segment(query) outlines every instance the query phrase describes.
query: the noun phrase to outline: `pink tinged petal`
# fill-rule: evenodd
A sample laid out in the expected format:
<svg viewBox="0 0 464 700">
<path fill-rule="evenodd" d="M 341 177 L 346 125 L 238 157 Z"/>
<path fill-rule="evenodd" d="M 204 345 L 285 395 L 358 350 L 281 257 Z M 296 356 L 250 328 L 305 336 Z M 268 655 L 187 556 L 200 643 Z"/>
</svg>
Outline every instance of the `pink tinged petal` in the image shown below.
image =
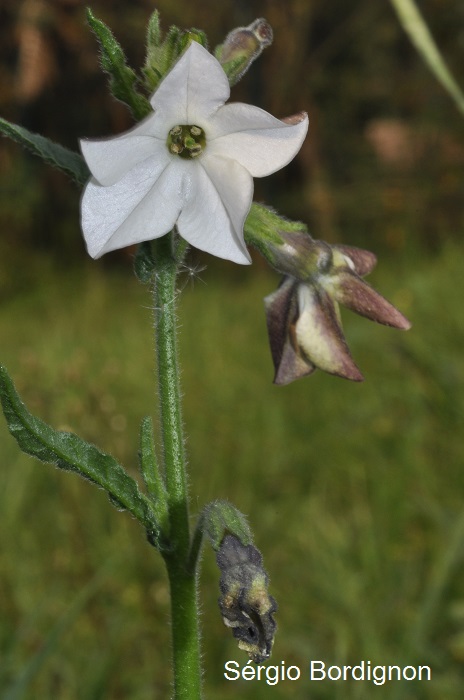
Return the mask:
<svg viewBox="0 0 464 700">
<path fill-rule="evenodd" d="M 261 177 L 269 175 L 284 167 L 293 159 L 300 149 L 308 129 L 308 120 L 307 115 L 296 124 L 288 124 L 274 117 L 260 108 L 240 103 L 226 105 L 219 109 L 209 123 L 206 135 L 208 152 L 237 161 L 250 172 L 253 177 Z"/>
<path fill-rule="evenodd" d="M 173 228 L 190 187 L 190 176 L 180 160 L 166 154 L 166 158 L 161 162 L 153 159 L 149 159 L 132 170 L 121 180 L 113 186 L 103 187 L 93 180 L 88 183 L 84 191 L 81 203 L 81 224 L 89 254 L 96 259 L 107 252 L 164 235 Z"/>
<path fill-rule="evenodd" d="M 196 124 L 202 127 L 206 124 L 210 115 L 218 109 L 230 97 L 230 87 L 224 71 L 219 62 L 204 48 L 198 42 L 193 42 L 166 76 L 150 99 L 151 103 L 160 119 L 166 127 L 166 136 L 169 129 L 177 124 Z"/>
<path fill-rule="evenodd" d="M 363 249 L 345 245 L 333 245 L 331 249 L 341 252 L 342 254 L 350 259 L 354 266 L 354 271 L 361 277 L 368 275 L 374 268 L 377 262 L 377 258 L 374 253 Z"/>
<path fill-rule="evenodd" d="M 237 163 L 205 154 L 190 164 L 195 170 L 191 180 L 191 189 L 188 194 L 188 200 L 180 215 L 177 225 L 180 235 L 192 245 L 213 255 L 242 264 L 249 264 L 251 260 L 243 238 L 243 225 L 251 205 L 253 193 L 253 181 L 248 172 Z"/>
<path fill-rule="evenodd" d="M 154 119 L 154 115 L 149 115 L 146 119 L 131 130 L 119 136 L 94 140 L 81 140 L 80 145 L 83 156 L 94 178 L 102 185 L 109 186 L 114 184 L 123 177 L 133 168 L 146 159 L 152 156 L 162 157 L 167 151 L 166 143 L 167 133 L 164 141 L 154 138 L 151 134 L 151 124 Z"/>
<path fill-rule="evenodd" d="M 299 316 L 296 326 L 296 339 L 303 354 L 307 360 L 326 372 L 355 381 L 362 381 L 363 377 L 353 360 L 345 340 L 341 326 L 337 317 L 336 309 L 333 302 L 324 290 L 315 288 L 306 284 L 298 284 L 298 298 Z"/>
<path fill-rule="evenodd" d="M 297 346 L 294 341 L 294 326 L 297 316 L 297 309 L 296 292 L 297 284 L 292 278 L 286 278 L 278 289 L 264 299 L 268 332 L 272 357 L 275 370 L 274 384 L 285 385 L 295 380 L 310 374 L 316 369 L 314 365 L 299 354 Z"/>
<path fill-rule="evenodd" d="M 366 282 L 348 271 L 341 271 L 330 280 L 330 293 L 337 301 L 353 311 L 378 323 L 404 330 L 408 330 L 412 324 L 389 302 Z"/>
</svg>

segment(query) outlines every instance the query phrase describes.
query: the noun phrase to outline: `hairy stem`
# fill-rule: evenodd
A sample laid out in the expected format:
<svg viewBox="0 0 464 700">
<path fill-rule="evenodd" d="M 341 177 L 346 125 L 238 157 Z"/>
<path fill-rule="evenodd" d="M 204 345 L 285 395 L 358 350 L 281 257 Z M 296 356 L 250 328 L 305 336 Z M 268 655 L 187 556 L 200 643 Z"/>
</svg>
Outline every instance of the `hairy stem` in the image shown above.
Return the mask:
<svg viewBox="0 0 464 700">
<path fill-rule="evenodd" d="M 174 677 L 174 700 L 199 700 L 201 696 L 201 680 L 196 570 L 187 569 L 190 540 L 188 513 L 188 498 L 180 398 L 179 375 L 177 364 L 176 333 L 176 288 L 177 262 L 171 235 L 155 240 L 152 247 L 156 263 L 155 288 L 155 328 L 161 432 L 163 443 L 163 457 L 170 527 L 171 550 L 164 555 L 170 583 L 171 600 Z"/>
</svg>

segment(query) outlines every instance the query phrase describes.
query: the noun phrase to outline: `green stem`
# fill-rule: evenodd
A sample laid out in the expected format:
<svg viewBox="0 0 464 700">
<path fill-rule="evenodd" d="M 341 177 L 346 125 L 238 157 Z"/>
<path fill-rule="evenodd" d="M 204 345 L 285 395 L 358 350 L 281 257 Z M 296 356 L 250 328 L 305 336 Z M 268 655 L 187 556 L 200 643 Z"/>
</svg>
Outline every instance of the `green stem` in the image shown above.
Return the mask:
<svg viewBox="0 0 464 700">
<path fill-rule="evenodd" d="M 176 335 L 176 288 L 177 262 L 173 253 L 172 234 L 153 242 L 153 251 L 156 262 L 155 287 L 155 325 L 160 415 L 168 509 L 169 513 L 171 550 L 164 555 L 170 583 L 171 597 L 174 680 L 174 700 L 201 700 L 201 679 L 196 570 L 188 571 L 187 566 L 190 543 L 188 512 L 188 498 L 180 398 L 179 375 L 177 364 Z"/>
</svg>

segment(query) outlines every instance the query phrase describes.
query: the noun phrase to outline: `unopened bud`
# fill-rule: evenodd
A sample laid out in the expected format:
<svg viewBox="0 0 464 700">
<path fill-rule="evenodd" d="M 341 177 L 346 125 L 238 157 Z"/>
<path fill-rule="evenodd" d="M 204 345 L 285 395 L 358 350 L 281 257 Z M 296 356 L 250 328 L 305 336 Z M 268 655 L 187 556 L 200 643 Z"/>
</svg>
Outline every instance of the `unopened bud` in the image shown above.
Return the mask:
<svg viewBox="0 0 464 700">
<path fill-rule="evenodd" d="M 215 54 L 225 71 L 231 85 L 233 85 L 238 82 L 253 62 L 261 53 L 263 49 L 271 44 L 273 39 L 273 35 L 272 28 L 265 19 L 261 18 L 256 20 L 247 27 L 240 27 L 235 29 L 228 34 L 223 44 L 217 47 Z"/>
</svg>

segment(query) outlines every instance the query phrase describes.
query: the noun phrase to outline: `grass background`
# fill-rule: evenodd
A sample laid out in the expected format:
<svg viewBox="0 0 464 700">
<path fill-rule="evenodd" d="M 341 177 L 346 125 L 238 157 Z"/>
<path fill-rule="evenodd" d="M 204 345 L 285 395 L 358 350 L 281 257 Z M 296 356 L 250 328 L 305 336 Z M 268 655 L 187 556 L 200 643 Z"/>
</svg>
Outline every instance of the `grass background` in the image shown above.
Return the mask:
<svg viewBox="0 0 464 700">
<path fill-rule="evenodd" d="M 191 285 L 187 273 L 180 306 L 181 352 L 193 514 L 212 498 L 228 498 L 248 516 L 271 577 L 271 592 L 279 601 L 278 630 L 273 659 L 306 668 L 310 658 L 340 664 L 370 659 L 373 664 L 431 664 L 433 682 L 388 684 L 283 682 L 271 688 L 264 683 L 226 682 L 222 666 L 227 659 L 246 660 L 221 622 L 217 607 L 218 575 L 211 551 L 205 553 L 201 585 L 202 615 L 207 697 L 280 698 L 411 698 L 461 698 L 464 654 L 464 503 L 463 448 L 461 438 L 464 322 L 461 311 L 462 249 L 451 244 L 432 259 L 386 259 L 371 280 L 412 319 L 413 329 L 406 335 L 345 313 L 345 326 L 353 352 L 367 379 L 362 385 L 319 374 L 286 387 L 274 387 L 261 298 L 275 287 L 277 278 L 258 264 L 237 274 L 228 263 L 214 263 Z M 146 543 L 137 522 L 113 509 L 104 494 L 85 482 L 21 455 L 4 424 L 0 424 L 2 488 L 0 492 L 0 685 L 2 698 L 142 699 L 169 695 L 168 589 L 160 558 Z M 90 262 L 65 270 L 37 255 L 4 282 L 9 298 L 0 308 L 1 356 L 32 411 L 58 427 L 72 429 L 118 457 L 135 475 L 138 425 L 143 415 L 155 413 L 150 291 L 133 280 L 128 265 L 110 269 Z"/>
</svg>

